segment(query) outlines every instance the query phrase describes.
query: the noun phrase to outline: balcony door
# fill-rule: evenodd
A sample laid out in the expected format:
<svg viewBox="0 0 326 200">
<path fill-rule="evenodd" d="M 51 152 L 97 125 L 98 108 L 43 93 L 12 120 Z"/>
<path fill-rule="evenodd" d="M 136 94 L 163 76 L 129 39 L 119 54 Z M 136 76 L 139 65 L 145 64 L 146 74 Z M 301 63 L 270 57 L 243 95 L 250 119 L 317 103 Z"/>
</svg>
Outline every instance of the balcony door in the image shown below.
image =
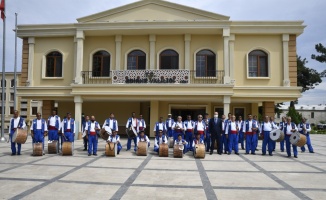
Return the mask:
<svg viewBox="0 0 326 200">
<path fill-rule="evenodd" d="M 171 49 L 167 49 L 169 50 L 165 50 L 160 53 L 160 69 L 179 69 L 179 54 L 175 51 Z"/>
</svg>

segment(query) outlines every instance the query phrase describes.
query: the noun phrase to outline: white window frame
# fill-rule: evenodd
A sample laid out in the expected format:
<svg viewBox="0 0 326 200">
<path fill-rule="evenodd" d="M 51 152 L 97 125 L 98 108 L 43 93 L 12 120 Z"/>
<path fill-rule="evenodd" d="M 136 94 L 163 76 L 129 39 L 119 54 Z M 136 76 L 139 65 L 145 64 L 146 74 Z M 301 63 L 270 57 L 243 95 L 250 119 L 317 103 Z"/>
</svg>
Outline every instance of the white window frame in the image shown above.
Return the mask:
<svg viewBox="0 0 326 200">
<path fill-rule="evenodd" d="M 266 49 L 261 47 L 257 47 L 253 48 L 247 52 L 246 57 L 246 69 L 247 79 L 257 79 L 266 80 L 270 80 L 272 76 L 271 71 L 271 64 L 270 59 L 271 61 L 271 56 L 270 52 Z M 250 52 L 255 51 L 255 50 L 259 50 L 265 52 L 267 54 L 268 58 L 268 77 L 250 77 L 249 74 L 249 56 Z"/>
</svg>

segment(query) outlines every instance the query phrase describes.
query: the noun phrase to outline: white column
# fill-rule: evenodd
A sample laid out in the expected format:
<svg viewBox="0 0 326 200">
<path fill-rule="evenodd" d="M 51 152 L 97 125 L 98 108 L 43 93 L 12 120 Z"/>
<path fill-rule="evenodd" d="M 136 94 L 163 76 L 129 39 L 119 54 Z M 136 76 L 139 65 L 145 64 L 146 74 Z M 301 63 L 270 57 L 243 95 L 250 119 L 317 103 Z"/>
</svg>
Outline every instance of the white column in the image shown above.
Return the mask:
<svg viewBox="0 0 326 200">
<path fill-rule="evenodd" d="M 231 84 L 235 84 L 235 80 L 234 71 L 235 73 L 234 64 L 234 48 L 235 34 L 230 34 L 229 47 L 229 59 L 230 73 L 230 77 L 231 81 L 230 82 Z"/>
<path fill-rule="evenodd" d="M 122 36 L 120 35 L 116 35 L 115 39 L 116 45 L 116 70 L 120 70 L 121 64 L 121 52 Z"/>
<path fill-rule="evenodd" d="M 230 82 L 230 76 L 229 59 L 229 44 L 230 30 L 229 28 L 225 28 L 224 30 L 223 28 L 223 35 L 224 45 L 224 49 L 223 53 L 224 55 L 223 59 L 224 63 L 224 74 L 225 72 L 224 79 L 224 84 L 229 84 Z"/>
<path fill-rule="evenodd" d="M 29 47 L 28 64 L 28 76 L 27 83 L 26 81 L 27 86 L 33 86 L 33 72 L 34 56 L 35 39 L 34 37 L 29 37 L 28 40 Z"/>
<path fill-rule="evenodd" d="M 185 65 L 185 69 L 190 69 L 190 51 L 191 39 L 191 35 L 189 34 L 185 34 L 184 38 L 185 42 L 185 62 L 184 60 Z"/>
<path fill-rule="evenodd" d="M 288 87 L 290 86 L 289 71 L 289 34 L 283 34 L 283 38 L 282 36 L 283 42 L 283 63 L 284 75 L 283 86 Z"/>
<path fill-rule="evenodd" d="M 155 54 L 156 50 L 156 35 L 149 35 L 150 49 L 150 54 L 149 58 L 150 64 L 150 68 L 151 70 L 155 69 L 155 63 L 156 59 L 154 58 L 156 58 Z"/>
<path fill-rule="evenodd" d="M 78 123 L 78 131 L 81 132 L 82 128 L 81 130 L 82 121 L 81 123 L 82 111 L 82 106 L 83 100 L 81 96 L 76 96 L 74 97 L 75 109 L 75 115 L 76 127 Z M 77 131 L 76 134 L 78 134 Z"/>
<path fill-rule="evenodd" d="M 225 114 L 227 118 L 227 114 L 230 113 L 230 109 L 231 97 L 229 96 L 224 96 L 223 100 L 224 106 L 224 116 Z"/>
<path fill-rule="evenodd" d="M 82 84 L 82 81 L 81 72 L 83 68 L 83 60 L 84 40 L 84 32 L 80 30 L 77 30 L 76 34 L 77 46 L 76 50 L 77 50 L 75 63 L 75 83 L 78 84 Z"/>
</svg>

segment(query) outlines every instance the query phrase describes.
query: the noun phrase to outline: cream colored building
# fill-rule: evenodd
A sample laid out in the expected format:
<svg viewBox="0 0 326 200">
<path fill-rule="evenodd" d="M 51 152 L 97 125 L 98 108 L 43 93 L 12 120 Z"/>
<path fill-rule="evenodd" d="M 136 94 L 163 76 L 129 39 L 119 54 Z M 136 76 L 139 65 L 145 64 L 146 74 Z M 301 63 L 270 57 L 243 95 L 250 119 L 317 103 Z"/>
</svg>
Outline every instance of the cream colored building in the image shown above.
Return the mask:
<svg viewBox="0 0 326 200">
<path fill-rule="evenodd" d="M 76 120 L 80 122 L 82 112 L 96 117 L 101 124 L 113 111 L 121 126 L 124 126 L 132 111 L 143 114 L 152 131 L 159 116 L 166 117 L 168 113 L 184 116 L 189 113 L 194 117 L 199 113 L 208 112 L 211 116 L 215 110 L 226 113 L 232 112 L 238 115 L 258 114 L 258 106 L 264 106 L 264 113 L 270 115 L 274 114 L 274 103 L 295 100 L 301 96 L 301 88 L 297 87 L 296 44 L 297 37 L 302 34 L 305 27 L 302 21 L 232 21 L 226 16 L 160 0 L 144 0 L 77 19 L 77 23 L 65 24 L 19 25 L 18 36 L 23 39 L 23 59 L 21 85 L 18 89 L 19 96 L 28 99 L 43 100 L 43 116 L 49 115 L 51 110 L 57 107 L 59 115 L 63 116 L 68 111 L 73 113 Z"/>
</svg>

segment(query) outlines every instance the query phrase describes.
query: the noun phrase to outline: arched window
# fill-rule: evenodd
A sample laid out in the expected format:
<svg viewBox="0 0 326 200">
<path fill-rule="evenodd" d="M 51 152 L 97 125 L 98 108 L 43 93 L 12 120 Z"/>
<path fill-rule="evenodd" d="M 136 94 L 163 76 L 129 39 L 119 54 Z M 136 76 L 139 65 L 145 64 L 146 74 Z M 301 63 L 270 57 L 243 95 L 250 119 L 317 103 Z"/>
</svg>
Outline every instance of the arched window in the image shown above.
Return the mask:
<svg viewBox="0 0 326 200">
<path fill-rule="evenodd" d="M 92 76 L 97 77 L 109 77 L 110 75 L 110 54 L 106 51 L 101 50 L 93 54 L 93 65 Z"/>
<path fill-rule="evenodd" d="M 48 53 L 46 56 L 46 77 L 62 77 L 62 64 L 63 58 L 62 60 L 62 55 L 61 53 L 57 51 L 55 51 Z"/>
<path fill-rule="evenodd" d="M 6 87 L 6 85 L 7 81 L 5 79 L 4 81 L 4 87 Z M 3 87 L 2 78 L 0 81 L 1 81 L 0 85 L 1 83 L 1 87 Z"/>
<path fill-rule="evenodd" d="M 249 77 L 268 77 L 268 55 L 264 51 L 258 50 L 254 50 L 249 53 Z"/>
<path fill-rule="evenodd" d="M 179 69 L 179 55 L 176 51 L 169 49 L 168 50 L 164 50 L 164 51 L 160 53 L 160 69 Z"/>
<path fill-rule="evenodd" d="M 127 63 L 127 69 L 130 70 L 145 70 L 146 68 L 146 55 L 143 51 L 139 50 L 134 50 L 128 54 Z"/>
<path fill-rule="evenodd" d="M 216 75 L 216 54 L 209 50 L 200 50 L 196 55 L 196 77 L 215 77 Z"/>
<path fill-rule="evenodd" d="M 15 83 L 15 79 L 11 79 L 11 86 L 9 87 L 14 87 Z"/>
</svg>

